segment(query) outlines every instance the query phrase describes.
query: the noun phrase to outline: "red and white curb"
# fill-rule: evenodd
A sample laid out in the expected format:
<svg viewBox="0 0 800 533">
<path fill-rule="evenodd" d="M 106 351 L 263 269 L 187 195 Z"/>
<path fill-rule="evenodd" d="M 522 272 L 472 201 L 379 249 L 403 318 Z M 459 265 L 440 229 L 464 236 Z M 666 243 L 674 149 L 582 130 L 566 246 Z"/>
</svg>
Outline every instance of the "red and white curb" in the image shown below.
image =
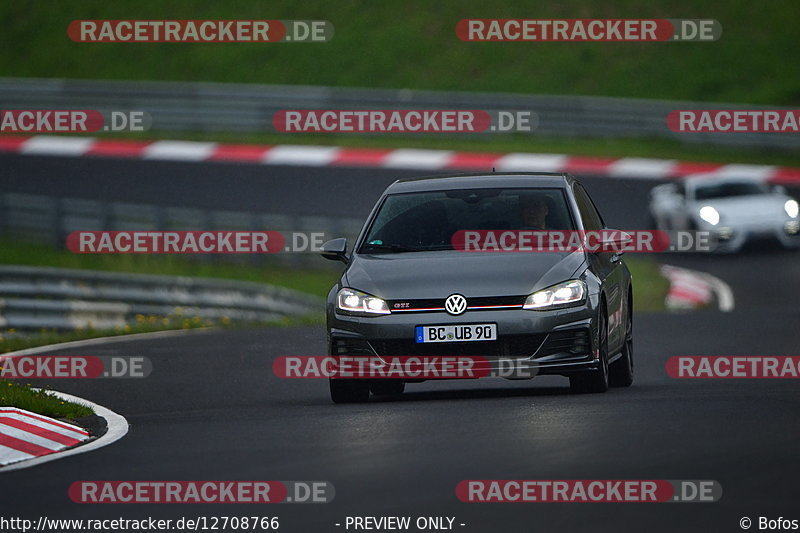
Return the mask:
<svg viewBox="0 0 800 533">
<path fill-rule="evenodd" d="M 732 311 L 734 307 L 733 293 L 729 286 L 718 278 L 706 273 L 663 264 L 660 268 L 661 274 L 668 280 L 670 285 L 665 303 L 668 309 L 675 310 L 681 310 L 692 309 L 710 304 L 715 298 L 719 310 L 725 312 Z"/>
<path fill-rule="evenodd" d="M 23 154 L 83 157 L 106 157 L 193 162 L 217 161 L 272 165 L 370 167 L 427 171 L 488 171 L 493 168 L 501 172 L 524 171 L 568 172 L 573 174 L 636 179 L 674 179 L 700 173 L 709 175 L 745 177 L 781 184 L 800 184 L 800 168 L 766 165 L 724 164 L 641 158 L 608 158 L 536 153 L 484 153 L 441 150 L 352 148 L 331 146 L 226 144 L 207 142 L 161 140 L 157 141 L 116 140 L 79 137 L 38 135 L 32 136 L 2 135 L 0 139 L 0 151 Z"/>
<path fill-rule="evenodd" d="M 13 463 L 46 455 L 72 447 L 90 438 L 89 433 L 80 427 L 13 407 L 0 407 L 0 467 Z"/>
<path fill-rule="evenodd" d="M 126 418 L 104 407 L 79 397 L 56 391 L 47 391 L 51 394 L 65 401 L 82 404 L 91 408 L 97 416 L 105 419 L 107 431 L 98 438 L 78 446 L 74 445 L 89 440 L 89 435 L 82 428 L 77 428 L 82 437 L 78 442 L 70 446 L 64 444 L 61 449 L 56 449 L 44 454 L 36 454 L 29 451 L 22 451 L 26 455 L 9 453 L 8 457 L 12 460 L 7 461 L 3 449 L 7 444 L 0 445 L 0 473 L 22 469 L 74 455 L 88 452 L 111 444 L 127 434 L 129 428 Z M 0 420 L 0 439 L 8 431 L 3 420 Z M 41 440 L 32 443 L 46 448 Z M 75 426 L 54 421 L 65 426 L 75 428 Z M 19 452 L 19 447 L 12 448 Z M 77 434 L 69 434 L 77 438 Z M 10 408 L 0 408 L 2 410 Z"/>
</svg>

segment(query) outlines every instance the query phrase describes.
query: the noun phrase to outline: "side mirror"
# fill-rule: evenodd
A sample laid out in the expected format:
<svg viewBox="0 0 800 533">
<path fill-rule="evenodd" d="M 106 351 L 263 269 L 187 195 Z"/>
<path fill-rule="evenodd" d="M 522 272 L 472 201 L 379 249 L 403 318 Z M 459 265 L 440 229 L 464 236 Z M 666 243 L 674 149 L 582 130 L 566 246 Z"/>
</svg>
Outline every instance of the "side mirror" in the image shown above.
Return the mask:
<svg viewBox="0 0 800 533">
<path fill-rule="evenodd" d="M 331 260 L 338 260 L 346 263 L 348 262 L 348 258 L 346 254 L 347 246 L 347 238 L 337 238 L 326 242 L 322 245 L 320 253 L 322 257 Z"/>
<path fill-rule="evenodd" d="M 634 241 L 630 234 L 620 230 L 608 229 L 604 229 L 599 232 L 599 247 L 593 251 L 601 252 L 612 253 L 616 256 L 621 256 L 625 251 L 629 250 Z"/>
</svg>

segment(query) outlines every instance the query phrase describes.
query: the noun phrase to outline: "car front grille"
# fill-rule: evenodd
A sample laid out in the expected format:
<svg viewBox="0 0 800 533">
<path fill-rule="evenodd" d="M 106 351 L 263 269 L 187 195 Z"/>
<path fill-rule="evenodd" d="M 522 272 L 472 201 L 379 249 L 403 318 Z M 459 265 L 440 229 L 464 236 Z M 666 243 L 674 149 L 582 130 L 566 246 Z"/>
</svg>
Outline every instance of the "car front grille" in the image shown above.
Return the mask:
<svg viewBox="0 0 800 533">
<path fill-rule="evenodd" d="M 526 296 L 501 296 L 497 297 L 467 297 L 467 311 L 474 311 L 498 309 L 521 308 L 525 302 Z M 439 298 L 437 299 L 387 300 L 387 304 L 392 313 L 415 313 L 437 311 L 441 311 L 445 309 L 445 298 Z"/>
<path fill-rule="evenodd" d="M 548 334 L 512 335 L 499 336 L 497 341 L 450 342 L 442 343 L 417 343 L 412 339 L 375 339 L 371 340 L 352 338 L 333 338 L 332 347 L 332 355 L 367 356 L 468 356 L 494 358 L 527 358 L 533 356 L 539 358 L 564 353 L 576 356 L 591 354 L 591 343 L 588 327 L 568 330 L 552 332 Z"/>
<path fill-rule="evenodd" d="M 534 354 L 541 345 L 546 335 L 541 333 L 533 335 L 515 335 L 501 336 L 495 341 L 456 342 L 450 343 L 417 343 L 412 340 L 401 339 L 387 340 L 374 340 L 369 342 L 380 356 L 400 356 L 404 355 L 425 356 L 470 356 L 492 358 L 527 358 Z"/>
</svg>

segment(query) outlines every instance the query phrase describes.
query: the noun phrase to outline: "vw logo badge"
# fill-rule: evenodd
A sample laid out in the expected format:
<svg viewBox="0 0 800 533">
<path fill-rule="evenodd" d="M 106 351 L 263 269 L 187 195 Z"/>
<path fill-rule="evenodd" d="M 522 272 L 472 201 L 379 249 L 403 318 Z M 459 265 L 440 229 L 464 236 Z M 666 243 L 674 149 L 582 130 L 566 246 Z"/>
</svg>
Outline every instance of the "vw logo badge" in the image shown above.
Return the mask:
<svg viewBox="0 0 800 533">
<path fill-rule="evenodd" d="M 457 315 L 461 314 L 465 311 L 467 306 L 467 302 L 465 297 L 459 294 L 454 294 L 445 299 L 445 308 L 448 313 L 452 315 Z"/>
</svg>

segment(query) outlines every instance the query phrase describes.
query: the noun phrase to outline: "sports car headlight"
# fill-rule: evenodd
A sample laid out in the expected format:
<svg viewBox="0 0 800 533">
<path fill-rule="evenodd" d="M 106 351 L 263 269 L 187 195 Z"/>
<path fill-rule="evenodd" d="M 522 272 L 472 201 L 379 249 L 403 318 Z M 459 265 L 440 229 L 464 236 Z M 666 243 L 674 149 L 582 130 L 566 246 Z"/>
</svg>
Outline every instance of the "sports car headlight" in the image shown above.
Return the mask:
<svg viewBox="0 0 800 533">
<path fill-rule="evenodd" d="M 347 288 L 343 288 L 338 291 L 336 306 L 338 310 L 346 314 L 370 315 L 379 314 L 389 314 L 390 312 L 387 304 L 384 300 L 356 290 Z"/>
<path fill-rule="evenodd" d="M 524 309 L 545 309 L 561 307 L 567 307 L 583 303 L 587 292 L 585 283 L 580 280 L 570 280 L 536 292 L 528 296 L 523 306 Z"/>
<path fill-rule="evenodd" d="M 788 216 L 795 219 L 800 211 L 800 207 L 797 201 L 793 199 L 789 199 L 791 200 L 786 201 L 784 205 L 784 209 Z"/>
<path fill-rule="evenodd" d="M 712 225 L 716 225 L 719 223 L 720 217 L 719 213 L 714 207 L 710 206 L 703 206 L 699 211 L 700 218 Z"/>
</svg>

